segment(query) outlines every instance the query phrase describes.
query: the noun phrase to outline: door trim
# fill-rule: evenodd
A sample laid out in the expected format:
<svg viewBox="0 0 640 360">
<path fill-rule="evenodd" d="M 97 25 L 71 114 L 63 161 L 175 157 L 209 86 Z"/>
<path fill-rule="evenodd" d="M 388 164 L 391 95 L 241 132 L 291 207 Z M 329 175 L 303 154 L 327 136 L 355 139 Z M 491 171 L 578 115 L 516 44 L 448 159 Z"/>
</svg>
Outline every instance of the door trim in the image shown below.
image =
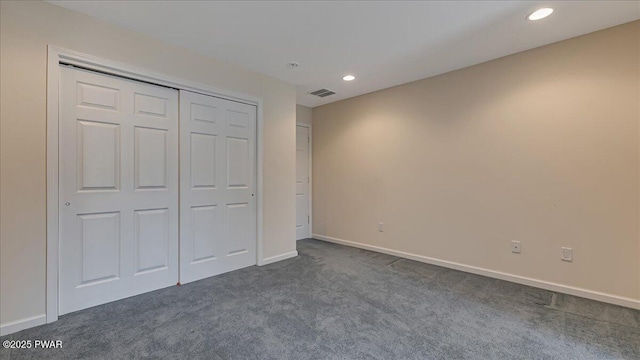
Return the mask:
<svg viewBox="0 0 640 360">
<path fill-rule="evenodd" d="M 67 64 L 108 74 L 181 90 L 185 90 L 257 106 L 256 141 L 256 196 L 257 223 L 256 228 L 257 242 L 256 261 L 257 265 L 263 265 L 267 259 L 263 259 L 263 118 L 263 100 L 260 98 L 170 76 L 150 71 L 140 68 L 100 58 L 51 45 L 47 46 L 47 103 L 46 107 L 47 119 L 47 154 L 46 158 L 47 176 L 46 243 L 46 323 L 57 321 L 59 313 L 58 301 L 59 259 L 59 215 L 58 211 L 59 189 L 58 177 L 59 173 L 59 95 L 60 63 Z"/>
<path fill-rule="evenodd" d="M 309 215 L 309 223 L 308 229 L 309 229 L 307 238 L 311 238 L 313 233 L 312 229 L 313 227 L 312 202 L 312 188 L 313 190 L 312 184 L 313 180 L 312 175 L 312 125 L 307 123 L 297 122 L 295 127 L 299 126 L 308 128 L 308 134 L 309 138 L 308 147 L 308 170 L 309 184 L 308 193 L 309 207 L 308 211 Z"/>
</svg>

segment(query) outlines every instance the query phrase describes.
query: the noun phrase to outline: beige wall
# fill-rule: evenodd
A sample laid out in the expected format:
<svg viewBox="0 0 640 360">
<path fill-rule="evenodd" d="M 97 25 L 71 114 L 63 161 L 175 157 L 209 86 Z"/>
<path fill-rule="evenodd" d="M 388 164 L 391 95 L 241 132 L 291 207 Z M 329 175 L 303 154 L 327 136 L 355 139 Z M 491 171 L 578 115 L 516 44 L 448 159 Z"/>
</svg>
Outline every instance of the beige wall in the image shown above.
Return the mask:
<svg viewBox="0 0 640 360">
<path fill-rule="evenodd" d="M 308 107 L 301 105 L 296 105 L 296 121 L 299 123 L 307 124 L 308 125 L 312 125 L 312 109 Z"/>
<path fill-rule="evenodd" d="M 0 323 L 4 324 L 45 313 L 46 177 L 45 159 L 46 153 L 46 85 L 47 45 L 49 44 L 140 67 L 164 74 L 262 98 L 264 102 L 264 258 L 295 251 L 295 150 L 295 90 L 293 86 L 263 75 L 173 46 L 46 3 L 29 1 L 17 2 L 1 1 L 0 6 L 1 100 L 0 113 L 0 225 Z"/>
<path fill-rule="evenodd" d="M 313 232 L 317 234 L 599 292 L 640 300 L 639 198 L 640 22 L 634 22 L 401 86 L 314 108 L 313 155 Z M 561 245 L 574 248 L 574 261 L 570 263 L 560 261 Z M 510 240 L 522 241 L 522 255 L 510 253 Z M 377 222 L 385 222 L 385 232 L 377 232 Z"/>
</svg>

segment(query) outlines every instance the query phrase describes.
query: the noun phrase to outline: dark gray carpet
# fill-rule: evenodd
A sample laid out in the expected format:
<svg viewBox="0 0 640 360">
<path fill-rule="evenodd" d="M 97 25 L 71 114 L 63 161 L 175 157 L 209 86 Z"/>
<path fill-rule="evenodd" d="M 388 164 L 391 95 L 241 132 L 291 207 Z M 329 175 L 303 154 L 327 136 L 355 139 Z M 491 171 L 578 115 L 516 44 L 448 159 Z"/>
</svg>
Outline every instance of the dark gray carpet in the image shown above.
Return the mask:
<svg viewBox="0 0 640 360">
<path fill-rule="evenodd" d="M 362 250 L 311 240 L 298 241 L 299 257 L 263 267 L 252 267 L 178 287 L 169 288 L 63 316 L 57 322 L 10 335 L 1 339 L 32 339 L 63 340 L 63 350 L 0 350 L 0 359 L 135 359 L 139 358 L 200 359 L 640 359 L 640 312 L 624 308 L 558 294 L 553 305 L 550 292 Z"/>
</svg>

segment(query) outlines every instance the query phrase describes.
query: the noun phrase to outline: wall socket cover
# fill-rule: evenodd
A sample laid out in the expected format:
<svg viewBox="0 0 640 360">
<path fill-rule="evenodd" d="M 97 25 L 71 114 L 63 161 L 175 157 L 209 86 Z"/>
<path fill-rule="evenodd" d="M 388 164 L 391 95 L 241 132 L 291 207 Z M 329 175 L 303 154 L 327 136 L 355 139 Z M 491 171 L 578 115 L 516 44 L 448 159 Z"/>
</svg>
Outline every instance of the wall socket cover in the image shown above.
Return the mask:
<svg viewBox="0 0 640 360">
<path fill-rule="evenodd" d="M 511 249 L 512 253 L 521 253 L 521 242 L 519 241 L 511 241 Z"/>
<path fill-rule="evenodd" d="M 565 247 L 560 248 L 562 249 L 561 260 L 571 262 L 572 260 L 573 253 L 573 249 L 571 248 Z"/>
<path fill-rule="evenodd" d="M 380 222 L 378 224 L 378 231 L 380 232 L 384 232 L 384 223 Z"/>
</svg>

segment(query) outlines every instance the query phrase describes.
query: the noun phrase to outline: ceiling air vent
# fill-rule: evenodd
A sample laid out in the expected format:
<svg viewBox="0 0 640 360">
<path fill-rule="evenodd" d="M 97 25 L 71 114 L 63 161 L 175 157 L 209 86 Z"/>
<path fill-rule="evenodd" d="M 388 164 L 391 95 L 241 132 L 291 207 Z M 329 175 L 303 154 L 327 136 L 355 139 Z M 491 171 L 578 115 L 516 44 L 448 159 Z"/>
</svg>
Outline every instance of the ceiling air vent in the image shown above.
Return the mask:
<svg viewBox="0 0 640 360">
<path fill-rule="evenodd" d="M 329 96 L 335 94 L 335 92 L 327 89 L 320 89 L 315 91 L 308 93 L 319 97 L 324 97 Z"/>
</svg>

